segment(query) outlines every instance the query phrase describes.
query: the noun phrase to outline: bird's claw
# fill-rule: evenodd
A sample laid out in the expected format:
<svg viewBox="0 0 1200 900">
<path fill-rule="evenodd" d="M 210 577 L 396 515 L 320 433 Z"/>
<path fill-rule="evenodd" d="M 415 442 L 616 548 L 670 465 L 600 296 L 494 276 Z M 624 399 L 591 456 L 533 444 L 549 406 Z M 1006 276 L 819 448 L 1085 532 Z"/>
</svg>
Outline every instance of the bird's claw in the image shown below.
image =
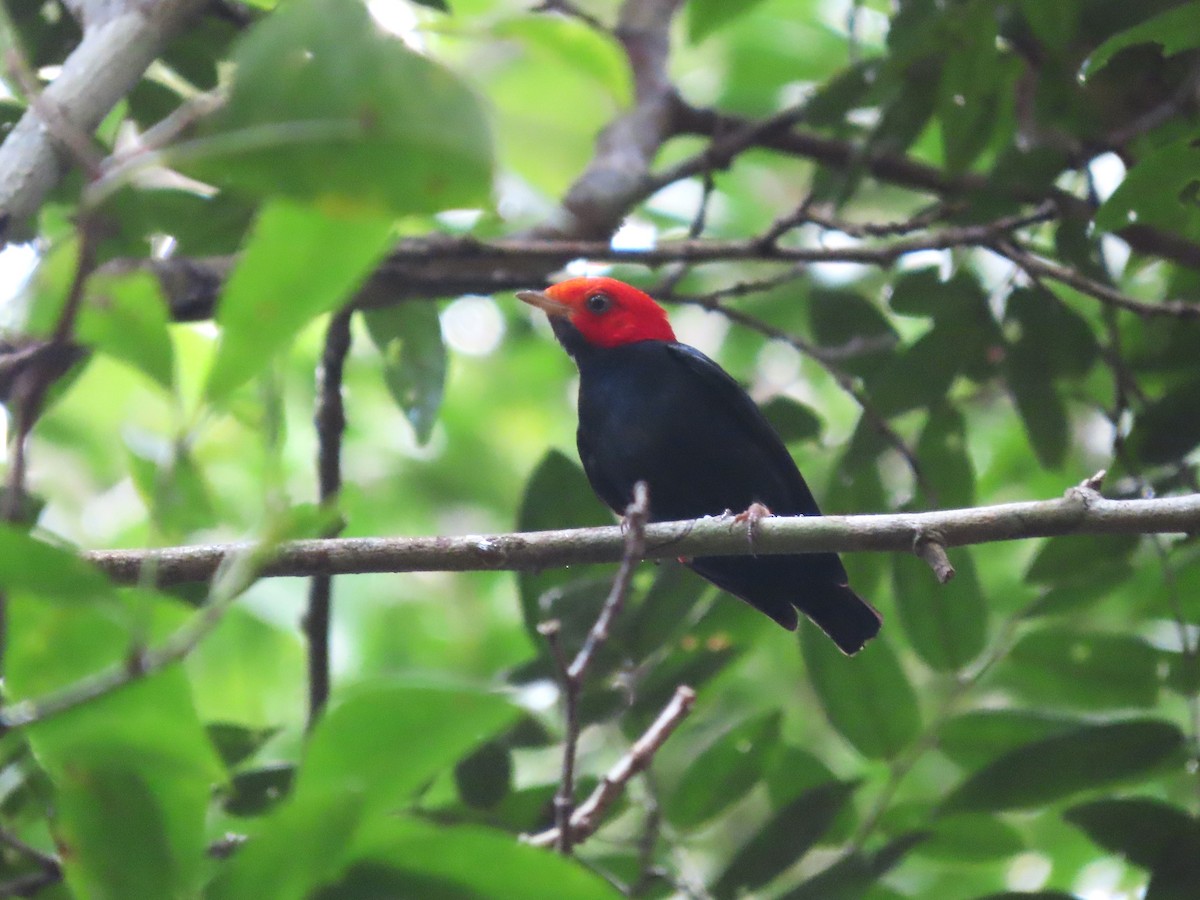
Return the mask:
<svg viewBox="0 0 1200 900">
<path fill-rule="evenodd" d="M 747 531 L 747 540 L 753 550 L 756 527 L 762 519 L 774 516 L 768 507 L 759 502 L 755 501 L 744 511 L 735 515 L 733 521 L 737 524 L 745 524 Z"/>
</svg>

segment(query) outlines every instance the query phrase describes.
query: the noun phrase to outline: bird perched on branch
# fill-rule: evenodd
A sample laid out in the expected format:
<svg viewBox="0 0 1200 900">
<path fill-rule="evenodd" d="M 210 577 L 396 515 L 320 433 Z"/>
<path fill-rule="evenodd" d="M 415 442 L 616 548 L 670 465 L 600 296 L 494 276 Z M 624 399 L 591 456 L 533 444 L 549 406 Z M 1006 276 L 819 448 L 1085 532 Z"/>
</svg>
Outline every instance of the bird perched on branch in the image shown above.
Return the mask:
<svg viewBox="0 0 1200 900">
<path fill-rule="evenodd" d="M 543 291 L 520 291 L 517 298 L 546 312 L 556 337 L 576 363 L 580 374 L 577 441 L 580 458 L 593 490 L 619 515 L 632 500 L 634 486 L 640 479 L 649 485 L 650 521 L 672 521 L 733 512 L 752 518 L 757 515 L 820 515 L 820 510 L 784 444 L 743 389 L 707 355 L 676 340 L 664 309 L 644 292 L 610 277 L 568 279 Z M 835 553 L 696 557 L 685 564 L 714 584 L 744 600 L 786 628 L 797 628 L 797 609 L 809 617 L 847 654 L 855 653 L 880 630 L 880 614 L 849 588 L 846 571 Z"/>
</svg>

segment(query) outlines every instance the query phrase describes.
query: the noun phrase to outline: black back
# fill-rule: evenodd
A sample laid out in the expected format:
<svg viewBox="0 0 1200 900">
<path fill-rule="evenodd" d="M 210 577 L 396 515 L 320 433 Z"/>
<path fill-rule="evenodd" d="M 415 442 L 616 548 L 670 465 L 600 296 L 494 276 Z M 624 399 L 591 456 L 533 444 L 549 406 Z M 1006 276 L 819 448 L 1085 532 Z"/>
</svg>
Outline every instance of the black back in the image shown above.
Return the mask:
<svg viewBox="0 0 1200 900">
<path fill-rule="evenodd" d="M 782 441 L 739 385 L 708 357 L 686 344 L 646 341 L 609 349 L 599 348 L 576 356 L 580 369 L 578 447 L 583 465 L 595 490 L 610 507 L 621 513 L 631 500 L 633 484 L 642 479 L 649 485 L 652 522 L 744 511 L 756 501 L 779 515 L 819 515 L 819 508 Z"/>
</svg>

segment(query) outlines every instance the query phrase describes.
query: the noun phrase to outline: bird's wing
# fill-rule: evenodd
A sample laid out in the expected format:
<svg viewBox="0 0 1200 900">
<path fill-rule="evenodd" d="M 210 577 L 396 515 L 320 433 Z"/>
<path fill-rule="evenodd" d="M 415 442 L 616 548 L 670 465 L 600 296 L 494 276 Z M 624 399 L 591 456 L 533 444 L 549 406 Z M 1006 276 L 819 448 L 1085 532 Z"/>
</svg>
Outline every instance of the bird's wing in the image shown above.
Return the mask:
<svg viewBox="0 0 1200 900">
<path fill-rule="evenodd" d="M 589 482 L 597 496 L 612 510 L 619 515 L 623 514 L 626 507 L 633 498 L 628 491 L 623 491 L 620 485 L 610 479 L 599 462 L 595 451 L 590 444 L 584 429 L 580 428 L 577 432 L 577 447 L 580 459 Z"/>
<path fill-rule="evenodd" d="M 694 376 L 706 384 L 711 400 L 721 404 L 726 412 L 744 428 L 747 436 L 759 450 L 768 456 L 772 470 L 787 480 L 790 496 L 789 509 L 772 509 L 778 514 L 820 515 L 820 511 L 811 493 L 782 440 L 744 389 L 714 361 L 700 351 L 686 344 L 672 343 L 667 345 L 668 353 Z"/>
</svg>

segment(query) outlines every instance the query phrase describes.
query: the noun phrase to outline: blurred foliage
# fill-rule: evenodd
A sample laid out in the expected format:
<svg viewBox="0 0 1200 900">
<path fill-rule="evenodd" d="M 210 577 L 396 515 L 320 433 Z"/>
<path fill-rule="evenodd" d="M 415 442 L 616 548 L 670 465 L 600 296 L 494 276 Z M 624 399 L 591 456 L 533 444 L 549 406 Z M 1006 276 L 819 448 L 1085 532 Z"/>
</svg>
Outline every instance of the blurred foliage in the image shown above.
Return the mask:
<svg viewBox="0 0 1200 900">
<path fill-rule="evenodd" d="M 335 580 L 332 701 L 313 732 L 305 733 L 302 580 L 258 581 L 183 663 L 0 740 L 0 826 L 63 862 L 65 879 L 37 896 L 275 898 L 695 896 L 968 900 L 989 897 L 1179 900 L 1200 896 L 1200 553 L 1192 539 L 1080 537 L 953 550 L 958 577 L 942 588 L 915 557 L 847 554 L 852 581 L 886 615 L 883 635 L 850 659 L 806 623 L 793 636 L 674 564 L 648 565 L 582 693 L 581 797 L 685 682 L 699 690 L 697 708 L 575 861 L 519 843 L 515 835 L 552 825 L 563 728 L 539 621 L 558 617 L 569 649 L 583 637 L 609 588 L 609 566 L 547 571 L 344 576 Z M 212 323 L 171 324 L 157 285 L 144 275 L 109 273 L 88 280 L 76 337 L 93 351 L 52 393 L 28 447 L 34 528 L 0 527 L 0 579 L 8 609 L 6 700 L 31 702 L 137 657 L 190 619 L 205 589 L 117 588 L 78 561 L 69 547 L 146 547 L 327 530 L 330 518 L 315 514 L 314 377 L 326 321 L 400 236 L 438 232 L 511 235 L 545 220 L 592 154 L 595 134 L 631 101 L 632 82 L 619 41 L 580 17 L 533 12 L 520 0 L 294 0 L 201 19 L 99 131 L 106 146 L 233 74 L 230 103 L 164 154 L 182 174 L 143 172 L 103 200 L 98 257 L 241 252 Z M 1151 250 L 1133 251 L 1113 233 L 1136 223 L 1175 240 L 1200 240 L 1196 187 L 1200 2 L 1100 0 L 689 0 L 674 28 L 670 75 L 689 104 L 747 116 L 768 115 L 807 97 L 802 128 L 855 149 L 841 167 L 756 149 L 713 175 L 704 237 L 748 239 L 811 196 L 851 223 L 896 223 L 927 211 L 934 196 L 872 174 L 872 160 L 902 156 L 962 183 L 940 223 L 959 226 L 1025 211 L 1054 188 L 1094 204 L 1093 219 L 1053 218 L 1026 231 L 1039 254 L 1140 301 L 1200 300 L 1197 272 Z M 1054 497 L 1102 467 L 1113 497 L 1196 490 L 1200 414 L 1200 321 L 1121 312 L 1055 280 L 1031 281 L 985 249 L 966 247 L 905 257 L 889 269 L 834 262 L 735 304 L 750 317 L 842 356 L 842 380 L 793 348 L 692 306 L 673 310 L 679 336 L 713 354 L 763 402 L 829 512 L 870 513 Z M 447 296 L 357 315 L 345 375 L 344 489 L 336 507 L 347 536 L 460 534 L 609 523 L 575 462 L 572 368 L 540 319 L 509 297 Z M 53 330 L 80 257 L 79 179 L 67 179 L 39 216 L 38 272 L 5 309 L 6 323 L 37 335 Z M 59 64 L 78 37 L 71 17 L 56 3 L 13 3 L 12 20 L 33 66 Z M 698 179 L 663 189 L 629 218 L 661 239 L 685 235 L 702 193 Z M 682 272 L 675 290 L 695 296 L 772 272 L 762 262 L 717 262 Z M 697 152 L 703 140 L 682 134 L 661 148 L 660 167 Z M 36 871 L 35 861 L 5 845 L 0 882 Z M 871 417 L 882 416 L 920 464 L 921 481 Z M 612 24 L 616 0 L 576 0 L 590 17 Z M 229 833 L 247 837 L 226 859 L 205 852 Z M 624 266 L 617 273 L 650 288 L 661 274 Z M 819 241 L 806 226 L 786 240 Z"/>
</svg>

